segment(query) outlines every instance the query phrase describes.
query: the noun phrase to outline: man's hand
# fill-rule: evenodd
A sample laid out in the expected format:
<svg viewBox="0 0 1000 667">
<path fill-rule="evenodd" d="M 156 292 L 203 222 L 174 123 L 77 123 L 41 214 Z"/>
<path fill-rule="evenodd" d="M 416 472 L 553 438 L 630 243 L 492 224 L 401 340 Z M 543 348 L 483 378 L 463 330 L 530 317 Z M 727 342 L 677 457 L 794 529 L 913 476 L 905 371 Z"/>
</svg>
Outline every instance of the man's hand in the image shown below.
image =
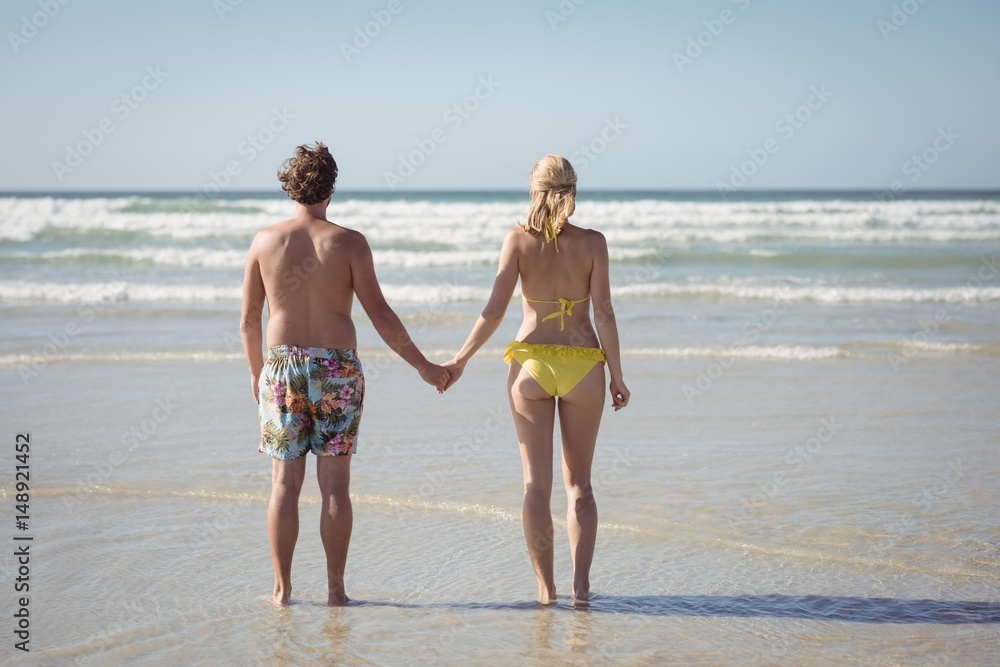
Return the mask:
<svg viewBox="0 0 1000 667">
<path fill-rule="evenodd" d="M 443 364 L 443 367 L 448 370 L 450 374 L 450 378 L 443 390 L 445 391 L 455 384 L 461 376 L 464 370 L 464 364 L 460 364 L 454 359 Z"/>
<path fill-rule="evenodd" d="M 450 378 L 450 374 L 448 370 L 441 366 L 428 362 L 420 371 L 420 375 L 423 380 L 436 388 L 439 394 L 444 392 L 449 384 Z"/>
<path fill-rule="evenodd" d="M 251 380 L 251 387 L 252 393 L 255 403 L 259 403 L 258 388 L 259 376 L 251 375 L 250 382 Z"/>
</svg>

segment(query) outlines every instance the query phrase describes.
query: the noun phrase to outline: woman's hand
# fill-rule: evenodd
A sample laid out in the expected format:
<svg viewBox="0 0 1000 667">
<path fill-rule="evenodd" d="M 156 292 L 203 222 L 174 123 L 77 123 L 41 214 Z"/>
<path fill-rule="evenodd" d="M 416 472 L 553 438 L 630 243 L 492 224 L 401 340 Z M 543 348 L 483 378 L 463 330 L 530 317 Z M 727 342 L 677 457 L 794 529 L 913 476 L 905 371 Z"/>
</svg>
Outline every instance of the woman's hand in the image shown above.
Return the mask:
<svg viewBox="0 0 1000 667">
<path fill-rule="evenodd" d="M 441 366 L 429 362 L 420 370 L 420 375 L 423 380 L 436 388 L 438 393 L 443 393 L 451 381 L 449 370 Z"/>
<path fill-rule="evenodd" d="M 449 380 L 444 388 L 444 392 L 458 381 L 464 370 L 464 364 L 461 364 L 454 359 L 443 364 L 443 367 L 449 371 L 451 375 Z"/>
<path fill-rule="evenodd" d="M 610 390 L 613 406 L 616 412 L 622 408 L 627 406 L 630 398 L 630 392 L 622 379 L 612 379 L 610 383 Z"/>
</svg>

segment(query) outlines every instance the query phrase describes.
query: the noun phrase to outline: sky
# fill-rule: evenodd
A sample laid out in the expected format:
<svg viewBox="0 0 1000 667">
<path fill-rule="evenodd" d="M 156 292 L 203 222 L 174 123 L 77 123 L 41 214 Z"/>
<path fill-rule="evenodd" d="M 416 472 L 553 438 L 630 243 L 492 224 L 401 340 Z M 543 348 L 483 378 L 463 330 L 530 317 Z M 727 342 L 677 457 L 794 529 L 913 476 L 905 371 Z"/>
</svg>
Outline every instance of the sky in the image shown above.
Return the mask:
<svg viewBox="0 0 1000 667">
<path fill-rule="evenodd" d="M 0 190 L 82 191 L 93 190 L 277 190 L 276 169 L 298 144 L 321 140 L 329 145 L 340 167 L 339 190 L 517 190 L 525 187 L 531 166 L 545 153 L 565 154 L 578 169 L 581 189 L 885 189 L 895 182 L 909 189 L 1000 189 L 1000 4 L 992 0 L 848 0 L 834 2 L 739 0 L 659 1 L 561 0 L 471 2 L 455 0 L 358 0 L 351 2 L 236 0 L 176 0 L 156 3 L 121 0 L 5 0 L 0 7 L 0 73 L 5 98 L 0 136 Z"/>
</svg>

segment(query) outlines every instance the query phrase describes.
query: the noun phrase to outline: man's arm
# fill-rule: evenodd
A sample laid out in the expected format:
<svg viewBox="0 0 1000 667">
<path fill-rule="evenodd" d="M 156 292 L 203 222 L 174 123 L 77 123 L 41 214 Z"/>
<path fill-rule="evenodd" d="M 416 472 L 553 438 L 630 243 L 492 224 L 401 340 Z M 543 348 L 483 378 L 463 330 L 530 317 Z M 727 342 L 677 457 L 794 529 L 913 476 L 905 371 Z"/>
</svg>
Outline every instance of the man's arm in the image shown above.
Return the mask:
<svg viewBox="0 0 1000 667">
<path fill-rule="evenodd" d="M 448 371 L 428 361 L 413 342 L 401 321 L 386 301 L 382 292 L 375 273 L 372 253 L 369 245 L 362 235 L 358 234 L 355 241 L 357 252 L 352 253 L 351 264 L 353 286 L 359 301 L 377 332 L 387 345 L 405 361 L 418 371 L 422 379 L 436 387 L 439 392 L 443 390 L 449 377 Z"/>
<path fill-rule="evenodd" d="M 244 277 L 240 327 L 243 346 L 248 362 L 254 400 L 258 402 L 258 380 L 264 364 L 262 349 L 262 333 L 261 324 L 263 307 L 266 295 L 258 258 L 258 240 L 256 236 L 248 253 Z"/>
</svg>

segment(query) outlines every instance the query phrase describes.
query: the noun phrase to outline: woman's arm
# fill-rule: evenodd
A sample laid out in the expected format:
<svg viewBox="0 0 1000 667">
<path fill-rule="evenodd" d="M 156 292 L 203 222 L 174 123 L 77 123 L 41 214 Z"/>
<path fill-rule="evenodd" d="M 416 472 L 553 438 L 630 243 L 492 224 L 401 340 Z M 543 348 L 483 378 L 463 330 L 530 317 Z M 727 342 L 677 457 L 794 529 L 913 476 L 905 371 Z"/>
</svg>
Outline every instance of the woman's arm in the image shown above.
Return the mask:
<svg viewBox="0 0 1000 667">
<path fill-rule="evenodd" d="M 521 233 L 521 229 L 514 229 L 506 235 L 502 248 L 498 271 L 490 298 L 465 343 L 452 361 L 446 363 L 445 367 L 452 373 L 449 387 L 456 382 L 470 359 L 494 334 L 504 318 L 518 280 L 519 274 L 516 248 L 515 235 Z"/>
<path fill-rule="evenodd" d="M 604 235 L 596 232 L 596 244 L 590 289 L 596 327 L 601 345 L 605 352 L 610 378 L 610 391 L 615 412 L 628 404 L 630 393 L 624 382 L 621 364 L 620 347 L 617 325 L 611 299 L 607 243 Z"/>
<path fill-rule="evenodd" d="M 428 361 L 421 351 L 416 347 L 402 323 L 385 299 L 375 273 L 373 259 L 370 247 L 362 235 L 358 234 L 355 243 L 357 252 L 353 253 L 351 266 L 354 289 L 359 301 L 377 332 L 393 351 L 418 371 L 422 379 L 437 388 L 439 393 L 443 391 L 448 380 L 448 372 L 443 368 Z"/>
</svg>

